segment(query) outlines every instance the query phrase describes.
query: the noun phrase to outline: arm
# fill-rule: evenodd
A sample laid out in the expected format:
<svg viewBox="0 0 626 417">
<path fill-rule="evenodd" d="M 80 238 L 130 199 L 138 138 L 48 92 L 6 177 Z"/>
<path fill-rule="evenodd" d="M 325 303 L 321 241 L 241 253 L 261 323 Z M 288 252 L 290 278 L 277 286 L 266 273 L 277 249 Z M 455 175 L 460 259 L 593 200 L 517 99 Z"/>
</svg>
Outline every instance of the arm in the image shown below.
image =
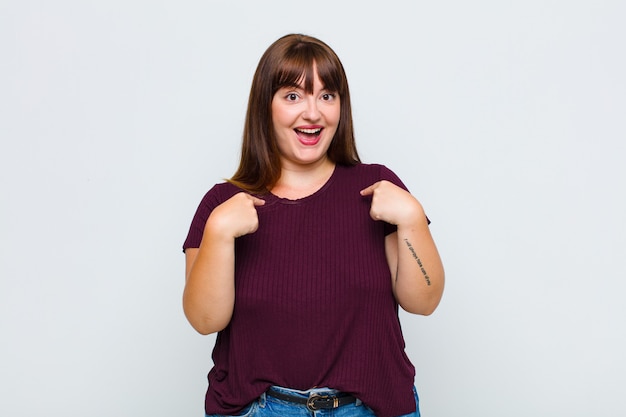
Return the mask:
<svg viewBox="0 0 626 417">
<path fill-rule="evenodd" d="M 188 321 L 200 334 L 210 334 L 224 329 L 230 321 L 233 311 L 235 298 L 234 269 L 235 256 L 234 251 L 235 238 L 257 231 L 258 221 L 256 206 L 264 204 L 264 201 L 244 193 L 239 193 L 215 208 L 207 220 L 200 248 L 190 248 L 186 250 L 186 281 L 183 296 L 183 308 Z"/>
<path fill-rule="evenodd" d="M 372 201 L 370 214 L 374 220 L 381 220 L 397 225 L 397 231 L 387 236 L 385 242 L 386 254 L 392 277 L 392 285 L 395 297 L 401 307 L 408 312 L 417 314 L 428 315 L 434 312 L 442 297 L 444 284 L 444 271 L 442 263 L 429 229 L 427 220 L 421 205 L 411 194 L 399 187 L 387 181 L 380 181 L 361 191 L 361 195 L 372 195 Z"/>
</svg>

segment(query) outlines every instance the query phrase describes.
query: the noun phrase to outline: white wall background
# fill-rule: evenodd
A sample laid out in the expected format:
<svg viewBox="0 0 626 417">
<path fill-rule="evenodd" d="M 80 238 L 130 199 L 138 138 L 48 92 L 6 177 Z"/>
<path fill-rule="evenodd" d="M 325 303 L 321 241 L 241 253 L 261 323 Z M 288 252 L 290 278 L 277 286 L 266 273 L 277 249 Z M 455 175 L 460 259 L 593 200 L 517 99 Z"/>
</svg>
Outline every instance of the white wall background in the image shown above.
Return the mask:
<svg viewBox="0 0 626 417">
<path fill-rule="evenodd" d="M 358 141 L 364 161 L 384 163 L 396 171 L 426 207 L 447 269 L 447 289 L 439 310 L 429 318 L 402 315 L 409 354 L 416 366 L 423 416 L 625 416 L 626 353 L 626 220 L 626 127 L 626 4 L 619 1 L 356 1 L 162 1 L 0 0 L 0 416 L 200 416 L 213 338 L 196 335 L 182 315 L 183 257 L 180 247 L 199 199 L 212 184 L 232 174 L 236 166 L 245 107 L 252 74 L 262 52 L 276 38 L 290 32 L 305 32 L 327 41 L 343 59 L 351 84 Z"/>
</svg>

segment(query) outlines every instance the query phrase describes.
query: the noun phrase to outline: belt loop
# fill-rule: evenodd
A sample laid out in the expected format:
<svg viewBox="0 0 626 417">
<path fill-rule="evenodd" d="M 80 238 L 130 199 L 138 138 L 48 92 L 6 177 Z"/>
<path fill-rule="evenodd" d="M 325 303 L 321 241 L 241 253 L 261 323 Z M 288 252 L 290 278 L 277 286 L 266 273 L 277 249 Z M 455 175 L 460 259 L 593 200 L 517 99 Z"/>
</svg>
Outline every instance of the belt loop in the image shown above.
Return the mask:
<svg viewBox="0 0 626 417">
<path fill-rule="evenodd" d="M 259 405 L 261 408 L 265 408 L 266 404 L 266 394 L 265 392 L 261 394 L 258 401 Z"/>
<path fill-rule="evenodd" d="M 355 405 L 355 407 L 361 406 L 362 405 L 362 401 L 358 398 L 356 398 Z"/>
</svg>

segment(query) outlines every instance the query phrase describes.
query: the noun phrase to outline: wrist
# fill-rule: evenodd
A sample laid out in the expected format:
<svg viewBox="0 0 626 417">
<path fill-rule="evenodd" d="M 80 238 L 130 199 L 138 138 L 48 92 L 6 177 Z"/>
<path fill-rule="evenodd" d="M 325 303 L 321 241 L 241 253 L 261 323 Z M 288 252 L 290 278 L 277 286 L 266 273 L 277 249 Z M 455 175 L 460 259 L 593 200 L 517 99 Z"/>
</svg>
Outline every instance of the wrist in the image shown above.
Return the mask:
<svg viewBox="0 0 626 417">
<path fill-rule="evenodd" d="M 236 236 L 230 229 L 228 226 L 220 217 L 211 215 L 207 220 L 204 230 L 204 234 L 203 238 L 209 238 L 213 240 L 218 241 L 229 242 L 234 240 Z"/>
<path fill-rule="evenodd" d="M 414 199 L 412 205 L 408 205 L 403 217 L 399 221 L 396 225 L 397 225 L 398 229 L 406 229 L 408 230 L 417 228 L 428 227 L 428 220 L 426 216 L 422 206 L 418 201 Z"/>
</svg>

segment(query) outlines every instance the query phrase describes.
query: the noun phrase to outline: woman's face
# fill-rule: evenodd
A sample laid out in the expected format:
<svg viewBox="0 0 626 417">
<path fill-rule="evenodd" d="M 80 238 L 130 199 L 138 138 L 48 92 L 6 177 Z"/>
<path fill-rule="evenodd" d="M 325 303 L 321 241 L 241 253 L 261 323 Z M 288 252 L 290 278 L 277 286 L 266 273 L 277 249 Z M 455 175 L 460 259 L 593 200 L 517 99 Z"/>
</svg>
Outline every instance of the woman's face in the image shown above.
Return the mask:
<svg viewBox="0 0 626 417">
<path fill-rule="evenodd" d="M 325 89 L 315 69 L 315 76 L 312 95 L 305 92 L 303 80 L 298 87 L 283 87 L 275 93 L 271 104 L 273 126 L 283 168 L 287 167 L 298 168 L 325 161 L 327 157 L 327 152 L 337 129 L 340 118 L 340 97 L 336 92 Z"/>
</svg>

